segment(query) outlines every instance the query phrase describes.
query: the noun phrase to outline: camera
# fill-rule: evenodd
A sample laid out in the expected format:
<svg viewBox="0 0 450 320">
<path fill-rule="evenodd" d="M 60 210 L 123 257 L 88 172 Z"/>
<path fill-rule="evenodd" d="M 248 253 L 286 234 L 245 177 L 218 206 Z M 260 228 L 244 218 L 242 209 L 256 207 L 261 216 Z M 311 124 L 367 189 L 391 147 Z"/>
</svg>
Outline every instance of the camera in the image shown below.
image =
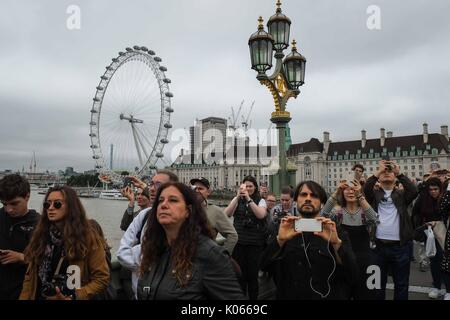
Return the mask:
<svg viewBox="0 0 450 320">
<path fill-rule="evenodd" d="M 286 215 L 287 217 L 287 213 L 281 210 L 274 210 L 273 217 L 273 219 L 274 223 L 278 224 L 282 221 L 280 220 L 285 217 Z"/>
<path fill-rule="evenodd" d="M 75 294 L 75 290 L 73 289 L 69 289 L 67 286 L 67 275 L 59 274 L 55 274 L 51 282 L 42 285 L 41 294 L 48 297 L 57 295 L 56 294 L 56 287 L 58 287 L 63 295 L 66 296 L 74 296 Z"/>
</svg>

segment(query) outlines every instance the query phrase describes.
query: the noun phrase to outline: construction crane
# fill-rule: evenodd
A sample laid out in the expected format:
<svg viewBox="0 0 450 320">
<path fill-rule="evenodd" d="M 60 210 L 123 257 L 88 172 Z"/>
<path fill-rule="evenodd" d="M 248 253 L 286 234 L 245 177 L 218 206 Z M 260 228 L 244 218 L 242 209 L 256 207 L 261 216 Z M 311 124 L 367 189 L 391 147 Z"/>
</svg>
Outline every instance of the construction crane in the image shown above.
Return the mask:
<svg viewBox="0 0 450 320">
<path fill-rule="evenodd" d="M 271 129 L 273 129 L 274 125 L 273 123 L 270 123 L 270 125 L 267 129 L 265 133 L 265 136 L 263 136 L 263 141 L 260 141 L 260 138 L 258 133 L 257 140 L 258 145 L 264 145 L 262 144 L 268 145 L 272 145 L 269 143 L 275 143 L 267 139 L 269 135 Z"/>
<path fill-rule="evenodd" d="M 246 118 L 245 119 L 243 115 L 242 118 L 242 127 L 243 127 L 245 132 L 247 132 L 249 126 L 250 128 L 251 126 L 251 120 L 249 124 L 249 121 L 250 115 L 252 111 L 253 107 L 255 103 L 255 101 L 252 102 L 252 103 L 249 111 Z"/>
<path fill-rule="evenodd" d="M 239 116 L 241 112 L 243 104 L 244 104 L 244 100 L 243 99 L 237 111 L 236 113 L 233 107 L 231 107 L 232 112 L 231 117 L 228 117 L 228 120 L 230 124 L 231 125 L 227 126 L 235 132 L 236 131 L 238 127 L 237 125 Z"/>
</svg>

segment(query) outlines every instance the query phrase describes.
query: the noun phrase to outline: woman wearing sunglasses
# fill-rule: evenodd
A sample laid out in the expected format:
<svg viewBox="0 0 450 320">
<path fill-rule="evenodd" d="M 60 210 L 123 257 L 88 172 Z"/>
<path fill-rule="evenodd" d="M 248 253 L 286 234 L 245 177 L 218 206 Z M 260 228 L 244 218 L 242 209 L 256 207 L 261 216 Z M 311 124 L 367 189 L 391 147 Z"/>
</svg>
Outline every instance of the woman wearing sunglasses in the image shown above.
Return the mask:
<svg viewBox="0 0 450 320">
<path fill-rule="evenodd" d="M 29 264 L 25 277 L 20 300 L 86 300 L 105 291 L 109 282 L 109 270 L 102 240 L 88 220 L 84 209 L 75 191 L 67 186 L 59 186 L 49 189 L 44 199 L 42 215 L 30 242 L 25 251 L 25 259 Z"/>
</svg>

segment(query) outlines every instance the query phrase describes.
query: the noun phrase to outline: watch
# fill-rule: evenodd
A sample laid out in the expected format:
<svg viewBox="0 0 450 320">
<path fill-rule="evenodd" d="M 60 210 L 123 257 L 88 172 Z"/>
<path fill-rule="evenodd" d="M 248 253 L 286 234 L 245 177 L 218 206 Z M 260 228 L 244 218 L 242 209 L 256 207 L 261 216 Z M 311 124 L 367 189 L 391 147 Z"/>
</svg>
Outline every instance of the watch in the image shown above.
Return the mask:
<svg viewBox="0 0 450 320">
<path fill-rule="evenodd" d="M 253 202 L 254 202 L 253 199 L 251 199 L 247 201 L 247 203 L 248 205 Z"/>
</svg>

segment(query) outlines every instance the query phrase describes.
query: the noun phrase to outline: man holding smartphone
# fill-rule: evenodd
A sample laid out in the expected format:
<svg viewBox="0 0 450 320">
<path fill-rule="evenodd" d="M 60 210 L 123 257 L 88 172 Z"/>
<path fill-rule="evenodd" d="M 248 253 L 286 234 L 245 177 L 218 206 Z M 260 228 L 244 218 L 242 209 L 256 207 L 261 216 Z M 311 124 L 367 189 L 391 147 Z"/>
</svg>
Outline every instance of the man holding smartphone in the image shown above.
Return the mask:
<svg viewBox="0 0 450 320">
<path fill-rule="evenodd" d="M 126 177 L 125 180 L 123 189 L 121 191 L 122 195 L 129 200 L 128 206 L 123 215 L 120 226 L 121 230 L 126 231 L 129 226 L 135 217 L 143 210 L 151 206 L 150 194 L 148 189 L 142 189 L 138 187 L 141 185 L 142 181 L 136 178 Z M 135 205 L 135 195 L 132 189 L 131 185 L 137 187 L 137 197 L 136 198 L 139 209 L 136 211 L 134 211 Z"/>
<path fill-rule="evenodd" d="M 385 158 L 379 162 L 379 170 L 372 176 L 367 181 L 364 187 L 364 193 L 368 202 L 371 206 L 378 214 L 379 222 L 376 226 L 375 238 L 376 248 L 372 251 L 376 265 L 380 266 L 381 274 L 381 290 L 379 290 L 378 298 L 384 301 L 387 279 L 387 272 L 390 267 L 392 271 L 394 282 L 394 300 L 408 300 L 408 295 L 409 281 L 412 241 L 414 233 L 411 220 L 407 210 L 409 205 L 414 201 L 418 194 L 417 187 L 404 175 L 400 173 L 400 166 L 389 158 Z M 402 185 L 405 190 L 400 190 L 395 187 L 397 179 Z M 381 187 L 377 190 L 373 188 L 378 181 Z"/>
<path fill-rule="evenodd" d="M 272 273 L 277 287 L 277 299 L 317 300 L 324 299 L 348 299 L 349 288 L 356 280 L 358 272 L 358 266 L 347 235 L 339 230 L 334 221 L 320 216 L 320 210 L 327 199 L 325 191 L 320 185 L 312 181 L 305 181 L 298 185 L 294 195 L 297 205 L 299 216 L 286 216 L 281 221 L 277 238 L 272 240 L 264 252 L 261 262 L 261 268 Z M 306 223 L 299 224 L 306 228 L 302 230 L 295 227 L 296 222 L 303 219 Z M 309 232 L 317 227 L 317 222 L 321 223 L 321 231 Z"/>
<path fill-rule="evenodd" d="M 0 210 L 0 300 L 17 300 L 20 294 L 26 270 L 25 258 L 23 252 L 30 240 L 36 225 L 39 219 L 39 214 L 34 210 L 28 210 L 28 204 L 30 197 L 30 186 L 28 181 L 24 178 L 16 174 L 6 176 L 0 180 L 0 200 L 3 206 Z"/>
</svg>

